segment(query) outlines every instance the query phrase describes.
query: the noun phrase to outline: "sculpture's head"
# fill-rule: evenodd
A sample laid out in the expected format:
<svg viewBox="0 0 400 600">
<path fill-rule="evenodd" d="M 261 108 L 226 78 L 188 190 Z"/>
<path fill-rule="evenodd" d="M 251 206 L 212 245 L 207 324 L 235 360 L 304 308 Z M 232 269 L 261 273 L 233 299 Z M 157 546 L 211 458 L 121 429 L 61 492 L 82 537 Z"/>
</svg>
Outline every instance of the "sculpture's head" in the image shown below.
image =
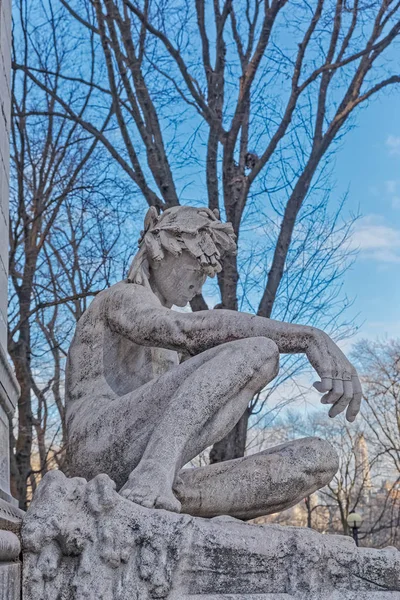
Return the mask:
<svg viewBox="0 0 400 600">
<path fill-rule="evenodd" d="M 199 292 L 207 277 L 213 277 L 222 270 L 221 259 L 225 253 L 234 253 L 236 249 L 235 237 L 231 223 L 222 223 L 219 219 L 218 211 L 213 211 L 207 208 L 199 208 L 184 206 L 169 208 L 159 216 L 154 206 L 148 210 L 139 242 L 139 251 L 134 258 L 128 276 L 128 281 L 145 286 L 150 280 L 168 304 L 180 306 L 184 306 Z"/>
</svg>

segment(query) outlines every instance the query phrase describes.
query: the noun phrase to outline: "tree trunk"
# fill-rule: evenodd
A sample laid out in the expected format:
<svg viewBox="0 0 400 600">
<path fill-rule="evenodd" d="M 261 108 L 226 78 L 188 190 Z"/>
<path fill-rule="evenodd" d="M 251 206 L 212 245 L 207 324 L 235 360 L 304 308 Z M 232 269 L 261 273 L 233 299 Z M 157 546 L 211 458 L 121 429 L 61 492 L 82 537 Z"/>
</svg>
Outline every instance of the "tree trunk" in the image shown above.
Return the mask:
<svg viewBox="0 0 400 600">
<path fill-rule="evenodd" d="M 31 389 L 28 372 L 29 362 L 29 352 L 28 348 L 24 342 L 18 342 L 10 352 L 13 362 L 17 379 L 21 389 L 20 396 L 18 400 L 18 438 L 17 436 L 14 458 L 14 468 L 12 470 L 12 487 L 13 493 L 18 498 L 20 508 L 26 511 L 27 505 L 27 484 L 31 469 L 32 433 Z"/>
<path fill-rule="evenodd" d="M 15 444 L 12 460 L 13 465 L 12 472 L 12 488 L 18 500 L 21 509 L 27 510 L 27 496 L 28 482 L 31 472 L 31 461 L 33 430 L 33 421 L 31 397 L 32 384 L 31 375 L 31 335 L 29 317 L 31 302 L 33 276 L 36 265 L 37 255 L 29 248 L 26 254 L 25 270 L 23 283 L 18 291 L 18 296 L 20 311 L 19 335 L 17 343 L 10 340 L 8 350 L 14 366 L 16 378 L 20 387 L 20 395 L 18 401 L 18 434 L 16 440 L 12 434 L 11 439 Z"/>
<path fill-rule="evenodd" d="M 298 215 L 304 200 L 309 190 L 311 182 L 323 153 L 323 149 L 319 149 L 319 153 L 315 152 L 310 158 L 303 172 L 299 178 L 287 203 L 281 224 L 272 262 L 271 268 L 268 275 L 267 284 L 259 306 L 257 314 L 266 318 L 270 318 L 272 314 L 274 304 L 283 275 L 286 261 Z"/>
<path fill-rule="evenodd" d="M 246 202 L 248 191 L 244 169 L 244 161 L 242 166 L 236 165 L 232 154 L 231 158 L 224 157 L 224 202 L 226 210 L 227 220 L 232 223 L 235 233 L 239 237 L 240 224 L 243 210 Z M 239 421 L 228 435 L 214 445 L 210 453 L 210 463 L 215 463 L 242 457 L 244 456 L 246 445 L 248 421 L 250 413 L 247 408 Z M 222 301 L 218 308 L 238 311 L 237 289 L 239 277 L 237 259 L 237 255 L 226 255 L 223 260 L 223 270 L 218 277 L 218 281 Z"/>
<path fill-rule="evenodd" d="M 311 501 L 311 497 L 310 495 L 305 498 L 305 502 L 307 511 L 307 526 L 308 528 L 312 528 L 312 512 Z"/>
<path fill-rule="evenodd" d="M 232 459 L 243 457 L 245 452 L 247 435 L 247 430 L 250 413 L 249 409 L 247 409 L 231 432 L 220 441 L 215 443 L 210 453 L 210 464 L 216 463 Z"/>
</svg>

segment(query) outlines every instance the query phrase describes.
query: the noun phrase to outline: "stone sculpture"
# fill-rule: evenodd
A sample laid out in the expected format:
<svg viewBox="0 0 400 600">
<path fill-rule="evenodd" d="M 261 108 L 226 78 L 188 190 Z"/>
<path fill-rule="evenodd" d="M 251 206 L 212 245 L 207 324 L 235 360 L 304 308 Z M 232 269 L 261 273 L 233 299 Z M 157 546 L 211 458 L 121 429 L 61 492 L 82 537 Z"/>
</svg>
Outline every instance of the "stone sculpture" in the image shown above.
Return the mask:
<svg viewBox="0 0 400 600">
<path fill-rule="evenodd" d="M 23 600 L 379 600 L 400 599 L 400 554 L 394 549 L 378 550 L 358 549 L 351 538 L 324 536 L 308 529 L 247 524 L 241 521 L 287 508 L 328 482 L 337 470 L 337 454 L 329 444 L 318 438 L 305 438 L 250 456 L 197 469 L 181 468 L 201 450 L 223 437 L 240 417 L 251 397 L 271 381 L 278 371 L 279 353 L 304 352 L 321 378 L 316 385 L 333 416 L 345 410 L 351 422 L 359 410 L 362 392 L 355 370 L 327 335 L 313 328 L 281 323 L 259 317 L 225 310 L 184 313 L 171 310 L 172 305 L 184 306 L 201 288 L 207 276 L 219 271 L 222 252 L 236 251 L 231 225 L 222 223 L 212 211 L 188 207 L 167 209 L 160 217 L 153 208 L 148 212 L 138 254 L 134 258 L 128 279 L 99 294 L 79 321 L 68 357 L 66 391 L 70 479 L 57 470 L 46 474 L 23 521 Z M 180 363 L 180 353 L 191 356 Z"/>
<path fill-rule="evenodd" d="M 337 346 L 325 333 L 312 327 L 283 323 L 257 316 L 228 310 L 215 310 L 183 313 L 170 309 L 173 305 L 184 306 L 201 290 L 206 278 L 220 272 L 223 252 L 236 252 L 235 238 L 231 224 L 221 222 L 214 211 L 192 207 L 173 207 L 159 216 L 155 208 L 149 208 L 139 246 L 127 279 L 100 293 L 79 321 L 68 355 L 66 394 L 70 474 L 90 479 L 102 472 L 110 475 L 123 496 L 143 506 L 208 517 L 224 514 L 246 519 L 288 508 L 330 481 L 337 469 L 337 452 L 326 442 L 315 437 L 299 440 L 244 458 L 196 469 L 181 469 L 197 454 L 225 436 L 240 418 L 252 397 L 269 383 L 279 371 L 279 353 L 305 353 L 320 378 L 315 387 L 324 394 L 321 402 L 332 405 L 329 412 L 332 417 L 345 410 L 349 421 L 354 420 L 360 408 L 361 388 L 356 371 Z M 179 365 L 179 352 L 191 357 Z"/>
</svg>

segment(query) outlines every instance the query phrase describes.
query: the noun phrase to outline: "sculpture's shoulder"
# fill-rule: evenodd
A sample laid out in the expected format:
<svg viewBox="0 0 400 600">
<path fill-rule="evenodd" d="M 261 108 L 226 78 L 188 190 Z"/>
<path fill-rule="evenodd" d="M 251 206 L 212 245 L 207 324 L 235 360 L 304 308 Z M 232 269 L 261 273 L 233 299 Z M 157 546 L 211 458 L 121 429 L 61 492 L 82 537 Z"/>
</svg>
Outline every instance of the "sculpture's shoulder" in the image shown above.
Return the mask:
<svg viewBox="0 0 400 600">
<path fill-rule="evenodd" d="M 92 353 L 103 341 L 105 333 L 110 327 L 110 322 L 118 320 L 118 315 L 133 315 L 136 309 L 145 306 L 157 307 L 161 305 L 160 301 L 149 288 L 125 281 L 121 281 L 106 289 L 97 294 L 89 306 L 78 321 L 73 339 L 69 351 L 69 355 L 82 345 L 90 347 Z"/>
<path fill-rule="evenodd" d="M 126 310 L 127 305 L 132 308 L 136 305 L 143 306 L 144 304 L 154 306 L 162 306 L 159 300 L 155 295 L 150 288 L 123 280 L 103 291 L 96 297 L 95 301 L 97 301 L 99 310 L 106 315 L 111 310 Z"/>
<path fill-rule="evenodd" d="M 98 345 L 97 340 L 102 339 L 104 328 L 107 328 L 107 314 L 110 306 L 114 305 L 116 299 L 121 297 L 124 289 L 123 282 L 120 282 L 98 293 L 80 318 L 76 326 L 76 330 L 69 349 L 69 356 L 82 346 L 88 346 L 93 351 Z"/>
<path fill-rule="evenodd" d="M 126 281 L 121 281 L 97 294 L 78 322 L 77 330 L 81 329 L 96 328 L 100 326 L 104 326 L 110 313 L 126 312 L 127 307 L 132 309 L 136 306 L 148 305 L 157 306 L 161 305 L 157 297 L 153 294 L 151 290 L 141 285 L 134 284 Z"/>
</svg>

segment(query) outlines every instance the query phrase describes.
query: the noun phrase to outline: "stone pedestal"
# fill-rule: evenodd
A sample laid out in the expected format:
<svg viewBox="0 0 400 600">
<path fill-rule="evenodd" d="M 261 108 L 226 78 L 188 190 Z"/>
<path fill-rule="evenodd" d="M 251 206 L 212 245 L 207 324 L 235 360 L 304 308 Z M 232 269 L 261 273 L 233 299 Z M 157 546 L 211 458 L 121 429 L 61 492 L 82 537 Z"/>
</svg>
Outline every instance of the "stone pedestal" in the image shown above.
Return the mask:
<svg viewBox="0 0 400 600">
<path fill-rule="evenodd" d="M 67 479 L 61 472 L 51 472 L 45 476 L 24 519 L 22 531 L 24 565 L 23 600 L 151 600 L 156 599 L 179 600 L 291 600 L 389 600 L 400 599 L 400 553 L 392 548 L 381 550 L 357 548 L 350 537 L 323 535 L 309 529 L 248 524 L 228 517 L 205 519 L 142 507 L 117 495 L 113 482 L 105 475 L 100 475 L 88 483 L 82 478 Z"/>
<path fill-rule="evenodd" d="M 20 541 L 16 534 L 9 531 L 0 531 L 0 600 L 19 600 L 21 591 L 21 568 L 18 559 L 20 552 Z"/>
<path fill-rule="evenodd" d="M 21 571 L 20 564 L 16 562 L 2 562 L 0 565 L 0 600 L 16 600 L 20 598 L 21 590 Z"/>
<path fill-rule="evenodd" d="M 11 94 L 10 85 L 11 59 L 11 0 L 0 0 L 0 600 L 18 600 L 20 596 L 20 566 L 18 562 L 19 550 L 19 541 L 16 533 L 20 527 L 22 512 L 17 509 L 17 504 L 10 492 L 9 461 L 9 419 L 12 418 L 19 391 L 18 386 L 7 359 L 7 285 L 9 205 L 8 199 L 9 191 L 9 146 Z"/>
<path fill-rule="evenodd" d="M 21 585 L 21 566 L 19 560 L 20 548 L 19 535 L 22 519 L 24 513 L 18 509 L 18 503 L 12 496 L 10 490 L 9 451 L 9 421 L 13 414 L 18 392 L 18 388 L 6 358 L 5 353 L 0 344 L 0 600 L 19 600 Z"/>
</svg>

